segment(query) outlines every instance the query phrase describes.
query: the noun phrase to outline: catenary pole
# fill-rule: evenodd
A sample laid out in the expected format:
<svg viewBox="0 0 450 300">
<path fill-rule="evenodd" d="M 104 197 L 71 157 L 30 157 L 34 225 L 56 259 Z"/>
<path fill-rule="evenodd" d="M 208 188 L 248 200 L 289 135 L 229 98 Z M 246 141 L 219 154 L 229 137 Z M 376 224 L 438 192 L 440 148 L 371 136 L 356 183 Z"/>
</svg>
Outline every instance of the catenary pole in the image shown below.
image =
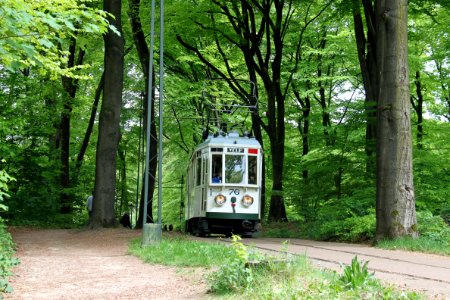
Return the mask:
<svg viewBox="0 0 450 300">
<path fill-rule="evenodd" d="M 162 223 L 161 211 L 162 207 L 162 161 L 163 153 L 162 149 L 163 131 L 163 116 L 164 94 L 164 62 L 163 58 L 164 52 L 164 0 L 160 0 L 160 61 L 159 66 L 160 70 L 159 79 L 160 86 L 159 93 L 159 140 L 158 163 L 158 224 Z"/>
<path fill-rule="evenodd" d="M 155 0 L 152 0 L 151 7 L 151 22 L 150 45 L 150 49 L 148 83 L 148 90 L 147 113 L 146 136 L 146 143 L 145 166 L 144 194 L 143 224 L 143 228 L 147 222 L 147 217 L 148 195 L 149 183 L 148 185 L 149 177 L 150 145 L 151 123 L 152 121 L 151 116 L 151 112 L 153 97 L 152 98 L 153 84 L 152 86 L 153 78 L 153 58 L 154 38 Z"/>
</svg>

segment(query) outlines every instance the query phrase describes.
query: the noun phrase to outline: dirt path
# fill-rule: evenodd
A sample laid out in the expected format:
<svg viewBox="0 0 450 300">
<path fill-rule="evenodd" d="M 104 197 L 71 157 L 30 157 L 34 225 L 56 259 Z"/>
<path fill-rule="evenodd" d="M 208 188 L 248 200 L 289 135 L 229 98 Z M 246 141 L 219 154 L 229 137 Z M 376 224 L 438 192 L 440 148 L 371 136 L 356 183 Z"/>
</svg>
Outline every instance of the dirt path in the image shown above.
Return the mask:
<svg viewBox="0 0 450 300">
<path fill-rule="evenodd" d="M 95 231 L 71 230 L 45 230 L 13 228 L 10 231 L 18 247 L 17 255 L 22 262 L 13 270 L 14 274 L 9 280 L 15 291 L 11 294 L 6 294 L 4 299 L 200 299 L 206 297 L 207 288 L 202 275 L 198 270 L 190 270 L 144 264 L 137 258 L 127 254 L 128 244 L 129 239 L 142 235 L 140 231 L 124 229 L 104 229 Z"/>
</svg>

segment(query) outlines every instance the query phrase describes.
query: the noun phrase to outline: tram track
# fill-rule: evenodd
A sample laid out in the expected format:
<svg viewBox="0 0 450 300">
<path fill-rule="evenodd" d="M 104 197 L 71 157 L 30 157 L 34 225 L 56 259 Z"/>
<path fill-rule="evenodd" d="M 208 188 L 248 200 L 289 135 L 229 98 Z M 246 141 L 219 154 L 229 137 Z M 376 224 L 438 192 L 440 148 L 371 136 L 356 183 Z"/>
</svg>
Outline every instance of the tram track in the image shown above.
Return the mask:
<svg viewBox="0 0 450 300">
<path fill-rule="evenodd" d="M 343 264 L 348 266 L 356 255 L 360 261 L 369 261 L 368 267 L 371 272 L 374 272 L 376 277 L 386 282 L 394 284 L 414 290 L 419 290 L 425 293 L 433 299 L 450 299 L 450 257 L 437 255 L 403 251 L 379 249 L 364 245 L 313 241 L 307 240 L 291 239 L 269 238 L 253 238 L 240 240 L 246 245 L 267 253 L 275 253 L 286 252 L 292 255 L 305 256 L 313 262 L 317 266 L 338 271 L 341 270 Z M 230 239 L 218 239 L 222 242 L 230 243 Z"/>
<path fill-rule="evenodd" d="M 382 259 L 387 259 L 393 261 L 403 262 L 408 263 L 412 263 L 416 265 L 420 265 L 424 266 L 440 268 L 447 270 L 450 272 L 450 267 L 441 266 L 433 264 L 426 263 L 414 262 L 410 260 L 401 259 L 397 258 L 393 258 L 386 255 L 368 254 L 363 252 L 338 250 L 328 247 L 319 246 L 315 245 L 302 244 L 301 242 L 292 242 L 289 244 L 303 246 L 312 248 L 328 250 L 334 251 L 338 251 L 344 253 L 352 254 L 357 256 L 359 255 L 363 255 L 367 257 L 370 257 Z M 449 282 L 450 284 L 450 281 L 445 281 Z"/>
</svg>

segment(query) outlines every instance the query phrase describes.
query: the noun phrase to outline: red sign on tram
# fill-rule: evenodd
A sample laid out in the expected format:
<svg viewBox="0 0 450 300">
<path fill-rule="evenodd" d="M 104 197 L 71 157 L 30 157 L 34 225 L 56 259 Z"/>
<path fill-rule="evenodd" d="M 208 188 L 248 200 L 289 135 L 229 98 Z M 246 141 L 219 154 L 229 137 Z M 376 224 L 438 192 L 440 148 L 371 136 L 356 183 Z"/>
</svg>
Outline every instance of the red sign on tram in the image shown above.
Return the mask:
<svg viewBox="0 0 450 300">
<path fill-rule="evenodd" d="M 249 148 L 248 151 L 249 154 L 258 154 L 258 149 L 253 148 Z"/>
</svg>

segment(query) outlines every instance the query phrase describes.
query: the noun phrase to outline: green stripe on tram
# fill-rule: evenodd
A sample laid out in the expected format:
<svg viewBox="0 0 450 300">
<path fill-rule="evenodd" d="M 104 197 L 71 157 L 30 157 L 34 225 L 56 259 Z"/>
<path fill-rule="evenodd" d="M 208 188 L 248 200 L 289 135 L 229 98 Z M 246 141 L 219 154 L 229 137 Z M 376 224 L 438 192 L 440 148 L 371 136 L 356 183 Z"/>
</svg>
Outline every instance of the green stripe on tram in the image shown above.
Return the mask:
<svg viewBox="0 0 450 300">
<path fill-rule="evenodd" d="M 259 219 L 258 214 L 253 214 L 233 213 L 220 213 L 210 212 L 206 212 L 206 216 L 207 218 L 220 219 L 242 219 L 253 220 L 257 220 Z"/>
</svg>

